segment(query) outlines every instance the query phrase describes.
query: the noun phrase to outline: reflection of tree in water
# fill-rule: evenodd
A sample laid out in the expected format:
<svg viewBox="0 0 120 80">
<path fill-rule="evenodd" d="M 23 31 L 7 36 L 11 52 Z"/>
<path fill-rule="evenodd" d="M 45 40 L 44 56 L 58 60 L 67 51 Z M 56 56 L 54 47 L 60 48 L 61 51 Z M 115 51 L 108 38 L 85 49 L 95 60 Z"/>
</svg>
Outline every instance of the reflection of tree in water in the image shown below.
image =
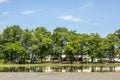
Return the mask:
<svg viewBox="0 0 120 80">
<path fill-rule="evenodd" d="M 96 67 L 92 66 L 94 67 L 91 67 L 91 72 L 96 72 Z"/>
<path fill-rule="evenodd" d="M 25 69 L 25 67 L 4 67 L 2 71 L 0 72 L 26 72 Z"/>
<path fill-rule="evenodd" d="M 43 71 L 47 68 L 45 67 L 36 67 L 35 72 L 45 72 Z"/>
<path fill-rule="evenodd" d="M 81 69 L 81 67 L 74 66 L 73 66 L 66 67 L 69 69 L 66 71 L 71 72 L 78 72 L 79 69 Z"/>
<path fill-rule="evenodd" d="M 62 72 L 62 67 L 51 67 L 53 73 L 54 72 Z"/>
<path fill-rule="evenodd" d="M 120 68 L 114 67 L 116 66 L 112 67 L 106 67 L 102 66 L 98 67 L 92 66 L 94 67 L 82 66 L 66 66 L 62 67 L 58 66 L 59 67 L 5 67 L 1 68 L 3 67 L 0 68 L 0 72 L 113 72 L 120 71 Z"/>
<path fill-rule="evenodd" d="M 83 72 L 83 66 L 81 66 L 77 68 L 79 69 L 77 70 L 81 70 L 79 71 Z"/>
<path fill-rule="evenodd" d="M 71 66 L 69 68 L 69 72 L 74 72 L 75 71 L 75 67 Z"/>
<path fill-rule="evenodd" d="M 108 72 L 115 72 L 115 65 L 114 67 L 110 67 L 110 71 Z"/>
<path fill-rule="evenodd" d="M 10 68 L 6 67 L 4 67 L 3 71 L 6 72 L 10 72 Z"/>
<path fill-rule="evenodd" d="M 29 72 L 36 72 L 36 68 L 34 67 L 30 67 Z"/>
<path fill-rule="evenodd" d="M 19 71 L 16 72 L 28 72 L 27 67 L 19 67 L 15 69 Z"/>
</svg>

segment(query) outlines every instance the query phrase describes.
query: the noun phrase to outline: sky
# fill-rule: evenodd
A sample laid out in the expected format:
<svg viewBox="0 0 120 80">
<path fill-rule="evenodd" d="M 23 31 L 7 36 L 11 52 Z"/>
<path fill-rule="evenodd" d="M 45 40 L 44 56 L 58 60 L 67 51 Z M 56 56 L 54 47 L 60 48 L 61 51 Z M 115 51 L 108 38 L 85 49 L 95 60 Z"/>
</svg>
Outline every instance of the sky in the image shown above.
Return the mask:
<svg viewBox="0 0 120 80">
<path fill-rule="evenodd" d="M 5 26 L 20 25 L 22 29 L 27 29 L 25 28 L 34 29 L 37 27 L 43 26 L 44 27 L 50 31 L 52 31 L 57 27 L 65 27 L 69 29 L 70 30 L 76 30 L 78 34 L 79 33 L 86 33 L 88 34 L 93 33 L 97 33 L 101 35 L 103 37 L 107 36 L 109 33 L 113 33 L 114 32 L 120 28 L 120 0 L 0 0 L 0 32 L 4 32 L 2 31 L 7 27 Z"/>
</svg>

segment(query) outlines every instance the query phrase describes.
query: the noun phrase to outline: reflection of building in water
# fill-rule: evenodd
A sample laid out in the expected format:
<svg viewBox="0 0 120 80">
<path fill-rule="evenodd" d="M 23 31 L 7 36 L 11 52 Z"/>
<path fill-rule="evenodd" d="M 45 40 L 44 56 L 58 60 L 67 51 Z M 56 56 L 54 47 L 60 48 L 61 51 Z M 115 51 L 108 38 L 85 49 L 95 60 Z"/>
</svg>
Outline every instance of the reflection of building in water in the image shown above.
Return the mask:
<svg viewBox="0 0 120 80">
<path fill-rule="evenodd" d="M 91 72 L 92 68 L 91 70 L 91 67 L 83 67 L 80 69 L 78 69 L 78 72 Z"/>
<path fill-rule="evenodd" d="M 69 67 L 64 67 L 62 68 L 62 72 L 91 72 L 91 67 L 81 67 L 83 66 L 79 67 L 71 66 Z"/>
<path fill-rule="evenodd" d="M 120 72 L 120 66 L 116 67 L 103 67 L 105 66 L 96 67 L 92 66 L 94 67 L 81 66 L 77 67 L 78 66 L 70 66 L 62 67 L 58 66 L 60 67 L 4 67 L 4 68 L 0 70 L 0 72 Z"/>
<path fill-rule="evenodd" d="M 100 67 L 96 67 L 95 72 L 120 72 L 120 67 L 113 67 L 115 66 L 111 67 L 106 67 L 102 66 Z"/>
<path fill-rule="evenodd" d="M 52 72 L 52 71 L 51 67 L 45 67 L 44 72 Z"/>
<path fill-rule="evenodd" d="M 115 67 L 115 72 L 120 72 L 120 67 Z"/>
<path fill-rule="evenodd" d="M 115 72 L 115 67 L 106 67 L 100 66 L 102 67 L 95 67 L 93 68 L 92 66 L 92 71 L 90 72 Z"/>
<path fill-rule="evenodd" d="M 71 66 L 67 67 L 45 67 L 43 72 L 117 72 L 115 71 L 120 72 L 120 67 L 84 67 L 86 66 L 82 67 L 78 67 Z"/>
<path fill-rule="evenodd" d="M 82 72 L 91 72 L 92 68 L 90 67 L 86 67 L 88 68 L 84 68 Z"/>
<path fill-rule="evenodd" d="M 66 70 L 64 69 L 62 69 L 62 72 L 66 72 Z"/>
</svg>

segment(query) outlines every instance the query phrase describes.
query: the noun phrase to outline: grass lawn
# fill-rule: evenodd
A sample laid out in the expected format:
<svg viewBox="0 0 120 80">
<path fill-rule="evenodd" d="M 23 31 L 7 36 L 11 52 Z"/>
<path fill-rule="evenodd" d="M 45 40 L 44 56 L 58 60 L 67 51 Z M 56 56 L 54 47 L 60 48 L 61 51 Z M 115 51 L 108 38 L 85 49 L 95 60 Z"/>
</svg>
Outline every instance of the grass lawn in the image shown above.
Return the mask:
<svg viewBox="0 0 120 80">
<path fill-rule="evenodd" d="M 52 66 L 50 67 L 55 66 L 106 66 L 110 67 L 115 66 L 120 66 L 120 63 L 106 63 L 102 64 L 100 63 L 96 63 L 82 64 L 66 64 L 52 63 L 44 63 L 40 64 L 0 64 L 0 67 L 24 67 L 37 66 Z"/>
</svg>

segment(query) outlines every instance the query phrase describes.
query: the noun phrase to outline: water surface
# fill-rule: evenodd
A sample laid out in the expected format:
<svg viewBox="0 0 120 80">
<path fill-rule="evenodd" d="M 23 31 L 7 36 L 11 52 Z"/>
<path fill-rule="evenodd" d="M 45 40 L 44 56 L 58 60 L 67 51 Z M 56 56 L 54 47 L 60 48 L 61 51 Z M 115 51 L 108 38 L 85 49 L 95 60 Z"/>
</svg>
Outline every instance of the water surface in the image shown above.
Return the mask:
<svg viewBox="0 0 120 80">
<path fill-rule="evenodd" d="M 95 67 L 81 66 L 77 67 L 79 66 L 71 66 L 59 67 L 61 66 L 55 67 L 44 67 L 37 66 L 33 67 L 2 67 L 0 68 L 0 72 L 120 72 L 120 67 L 102 67 L 104 66 L 99 67 Z"/>
</svg>

